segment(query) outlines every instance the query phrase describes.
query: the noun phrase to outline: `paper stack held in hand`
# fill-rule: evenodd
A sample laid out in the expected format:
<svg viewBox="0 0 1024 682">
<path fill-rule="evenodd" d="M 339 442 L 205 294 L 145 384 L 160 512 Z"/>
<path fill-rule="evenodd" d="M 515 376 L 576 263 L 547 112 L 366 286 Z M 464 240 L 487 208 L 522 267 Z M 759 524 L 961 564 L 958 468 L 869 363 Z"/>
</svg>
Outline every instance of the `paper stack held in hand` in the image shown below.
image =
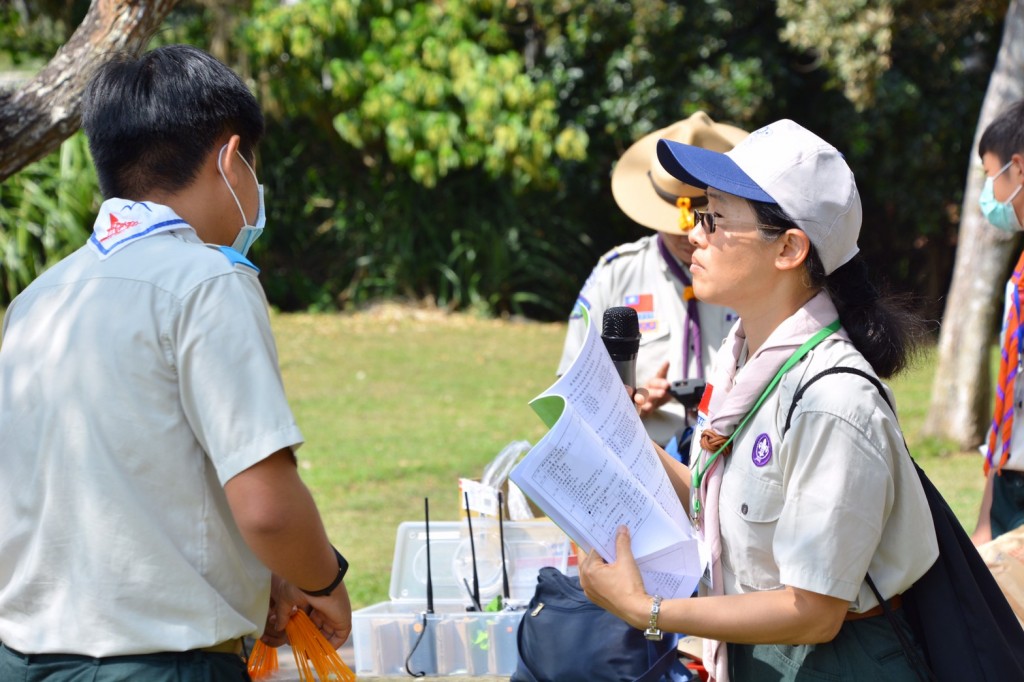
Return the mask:
<svg viewBox="0 0 1024 682">
<path fill-rule="evenodd" d="M 588 330 L 584 343 L 570 368 L 547 390 L 529 403 L 550 429 L 511 472 L 510 478 L 537 506 L 587 553 L 595 548 L 606 561 L 615 561 L 615 534 L 620 525 L 628 526 L 635 555 L 647 592 L 669 598 L 692 596 L 707 561 L 694 529 L 662 465 L 652 443 L 586 309 Z"/>
</svg>

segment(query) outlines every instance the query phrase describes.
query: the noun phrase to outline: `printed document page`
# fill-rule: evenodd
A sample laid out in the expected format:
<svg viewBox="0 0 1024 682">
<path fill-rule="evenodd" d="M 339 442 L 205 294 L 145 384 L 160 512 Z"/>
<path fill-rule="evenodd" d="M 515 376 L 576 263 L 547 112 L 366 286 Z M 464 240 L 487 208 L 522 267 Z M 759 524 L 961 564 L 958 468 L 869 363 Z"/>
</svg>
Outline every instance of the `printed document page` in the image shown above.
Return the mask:
<svg viewBox="0 0 1024 682">
<path fill-rule="evenodd" d="M 529 404 L 551 429 L 511 472 L 510 478 L 585 551 L 595 549 L 609 562 L 615 559 L 615 536 L 618 525 L 629 527 L 633 549 L 648 591 L 667 597 L 691 596 L 704 569 L 695 533 L 651 442 L 587 311 L 588 333 L 577 357 L 563 376 Z"/>
</svg>

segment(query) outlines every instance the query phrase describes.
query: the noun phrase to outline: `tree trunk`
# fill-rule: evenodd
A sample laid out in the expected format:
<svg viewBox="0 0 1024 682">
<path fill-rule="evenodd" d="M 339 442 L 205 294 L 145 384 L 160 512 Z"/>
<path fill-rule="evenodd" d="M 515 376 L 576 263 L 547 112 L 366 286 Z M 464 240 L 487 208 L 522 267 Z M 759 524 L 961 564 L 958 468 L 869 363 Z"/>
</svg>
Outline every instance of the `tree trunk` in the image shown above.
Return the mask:
<svg viewBox="0 0 1024 682">
<path fill-rule="evenodd" d="M 978 141 L 986 126 L 1010 104 L 1024 97 L 1024 5 L 1021 0 L 1012 0 L 1007 11 L 1000 50 L 984 99 L 970 155 L 953 276 L 939 339 L 938 360 L 929 409 L 922 431 L 922 435 L 953 439 L 961 449 L 974 448 L 984 441 L 989 426 L 992 387 L 989 363 L 993 331 L 1001 314 L 1005 277 L 1017 241 L 990 226 L 979 211 L 978 200 L 985 176 L 977 152 Z"/>
<path fill-rule="evenodd" d="M 68 41 L 32 80 L 15 92 L 0 95 L 0 181 L 53 151 L 79 127 L 81 98 L 84 87 L 96 69 L 114 53 L 124 51 L 137 55 L 179 0 L 93 0 L 82 23 Z"/>
</svg>

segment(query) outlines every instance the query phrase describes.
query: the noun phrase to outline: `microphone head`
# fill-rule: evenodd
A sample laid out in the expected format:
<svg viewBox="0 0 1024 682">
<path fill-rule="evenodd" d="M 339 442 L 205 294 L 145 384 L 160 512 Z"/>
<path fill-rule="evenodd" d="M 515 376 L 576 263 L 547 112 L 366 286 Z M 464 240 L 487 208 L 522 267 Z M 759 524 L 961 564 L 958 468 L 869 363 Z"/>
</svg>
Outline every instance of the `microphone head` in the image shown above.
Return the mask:
<svg viewBox="0 0 1024 682">
<path fill-rule="evenodd" d="M 636 356 L 639 348 L 640 336 L 637 312 L 633 308 L 626 306 L 617 306 L 606 309 L 603 316 L 603 324 L 601 336 L 608 351 L 614 360 L 625 359 L 630 359 Z"/>
</svg>

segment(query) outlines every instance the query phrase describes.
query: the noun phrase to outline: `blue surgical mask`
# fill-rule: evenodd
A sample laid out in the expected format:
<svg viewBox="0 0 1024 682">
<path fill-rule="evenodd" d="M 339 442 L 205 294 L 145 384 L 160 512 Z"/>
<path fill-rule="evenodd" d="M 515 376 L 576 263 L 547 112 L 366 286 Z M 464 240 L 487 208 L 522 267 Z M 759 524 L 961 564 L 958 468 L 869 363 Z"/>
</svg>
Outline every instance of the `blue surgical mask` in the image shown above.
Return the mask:
<svg viewBox="0 0 1024 682">
<path fill-rule="evenodd" d="M 980 209 L 990 224 L 1003 231 L 1013 233 L 1022 229 L 1012 204 L 1013 200 L 1021 191 L 1024 186 L 1019 186 L 1006 201 L 1000 202 L 994 198 L 994 181 L 1012 165 L 1012 160 L 999 170 L 998 174 L 986 178 L 979 199 L 979 205 Z"/>
<path fill-rule="evenodd" d="M 236 251 L 245 256 L 252 245 L 262 233 L 264 229 L 266 218 L 264 202 L 264 190 L 263 185 L 259 183 L 256 174 L 244 157 L 239 153 L 239 157 L 252 174 L 258 188 L 258 211 L 255 225 L 249 225 L 244 211 L 236 194 L 224 175 L 221 162 L 226 145 L 220 149 L 218 157 L 218 168 L 228 187 L 242 215 L 243 225 L 231 246 Z"/>
</svg>

